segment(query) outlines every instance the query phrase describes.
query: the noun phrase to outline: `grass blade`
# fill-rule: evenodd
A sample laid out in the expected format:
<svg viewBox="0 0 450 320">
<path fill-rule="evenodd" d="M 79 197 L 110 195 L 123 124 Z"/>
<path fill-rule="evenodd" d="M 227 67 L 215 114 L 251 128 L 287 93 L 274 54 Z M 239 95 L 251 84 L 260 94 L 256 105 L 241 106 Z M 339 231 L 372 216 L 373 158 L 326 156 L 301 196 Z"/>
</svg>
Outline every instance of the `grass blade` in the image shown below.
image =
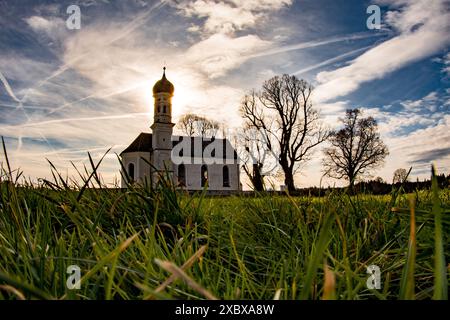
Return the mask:
<svg viewBox="0 0 450 320">
<path fill-rule="evenodd" d="M 439 190 L 437 181 L 436 170 L 434 166 L 432 166 L 432 204 L 433 202 L 432 212 L 434 216 L 435 222 L 435 252 L 434 285 L 434 289 L 433 300 L 448 300 L 448 283 L 446 271 L 446 264 L 445 260 L 443 240 L 442 221 L 442 213 L 440 205 L 439 195 L 438 190 Z"/>
<path fill-rule="evenodd" d="M 323 224 L 315 247 L 312 251 L 310 256 L 303 287 L 300 294 L 300 300 L 307 300 L 310 294 L 313 281 L 316 275 L 319 264 L 326 249 L 329 241 L 332 224 L 334 220 L 334 214 L 328 214 L 325 219 Z"/>
<path fill-rule="evenodd" d="M 411 214 L 410 219 L 410 234 L 408 244 L 407 260 L 403 271 L 400 286 L 400 300 L 415 300 L 414 286 L 415 288 L 414 274 L 415 270 L 416 248 L 416 235 L 415 212 L 415 202 L 414 197 L 412 194 L 410 197 L 410 210 Z"/>
</svg>

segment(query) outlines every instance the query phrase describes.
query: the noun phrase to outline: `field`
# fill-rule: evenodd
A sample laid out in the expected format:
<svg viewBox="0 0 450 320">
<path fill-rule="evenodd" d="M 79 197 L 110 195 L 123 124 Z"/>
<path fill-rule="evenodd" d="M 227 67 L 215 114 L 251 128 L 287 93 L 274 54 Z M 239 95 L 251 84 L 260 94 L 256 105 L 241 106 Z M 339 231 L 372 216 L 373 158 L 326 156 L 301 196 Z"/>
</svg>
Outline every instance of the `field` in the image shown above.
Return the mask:
<svg viewBox="0 0 450 320">
<path fill-rule="evenodd" d="M 0 191 L 0 299 L 299 299 L 447 299 L 449 253 L 450 190 L 438 190 L 435 178 L 432 189 L 405 195 L 400 188 L 385 196 L 363 194 L 350 196 L 344 192 L 332 192 L 320 197 L 271 196 L 263 193 L 248 197 L 209 197 L 203 192 L 191 197 L 175 189 L 171 183 L 162 179 L 158 186 L 131 187 L 127 190 L 103 188 L 93 163 L 93 169 L 79 174 L 85 181 L 76 187 L 53 170 L 54 181 L 43 181 L 41 186 L 20 185 L 15 181 L 18 175 L 6 167 L 1 174 Z M 65 282 L 71 274 L 66 268 L 71 265 L 79 266 L 81 273 L 80 289 L 69 290 Z M 379 289 L 368 289 L 368 265 L 377 265 L 381 272 Z"/>
</svg>

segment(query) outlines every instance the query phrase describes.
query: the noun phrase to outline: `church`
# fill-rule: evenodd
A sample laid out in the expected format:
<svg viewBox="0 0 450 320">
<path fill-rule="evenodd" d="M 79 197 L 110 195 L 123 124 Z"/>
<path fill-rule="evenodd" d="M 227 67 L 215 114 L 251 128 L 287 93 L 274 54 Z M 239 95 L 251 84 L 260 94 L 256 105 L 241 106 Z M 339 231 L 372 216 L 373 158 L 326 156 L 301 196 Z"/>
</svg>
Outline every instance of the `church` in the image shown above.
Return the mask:
<svg viewBox="0 0 450 320">
<path fill-rule="evenodd" d="M 121 173 L 121 188 L 127 188 L 127 178 L 135 183 L 141 183 L 146 180 L 150 180 L 150 175 L 155 182 L 162 174 L 169 174 L 177 186 L 185 190 L 192 191 L 201 190 L 206 186 L 209 191 L 232 192 L 241 190 L 239 160 L 237 154 L 228 139 L 181 136 L 173 136 L 174 123 L 172 123 L 172 99 L 175 89 L 173 85 L 166 77 L 164 67 L 162 78 L 153 85 L 154 109 L 154 120 L 151 126 L 151 133 L 142 132 L 120 155 L 123 167 Z M 126 174 L 122 171 L 126 169 Z"/>
</svg>

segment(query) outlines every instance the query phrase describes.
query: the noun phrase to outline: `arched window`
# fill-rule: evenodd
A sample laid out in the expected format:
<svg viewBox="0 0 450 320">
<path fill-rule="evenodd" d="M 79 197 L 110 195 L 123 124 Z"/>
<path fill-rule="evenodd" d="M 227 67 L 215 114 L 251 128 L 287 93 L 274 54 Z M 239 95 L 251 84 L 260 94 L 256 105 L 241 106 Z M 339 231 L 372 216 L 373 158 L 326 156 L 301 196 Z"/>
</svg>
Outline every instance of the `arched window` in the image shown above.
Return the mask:
<svg viewBox="0 0 450 320">
<path fill-rule="evenodd" d="M 178 182 L 180 186 L 186 186 L 186 169 L 184 164 L 180 164 L 178 167 Z"/>
<path fill-rule="evenodd" d="M 157 108 L 157 113 L 160 113 L 161 109 L 159 105 Z"/>
<path fill-rule="evenodd" d="M 134 181 L 135 179 L 135 167 L 133 163 L 129 163 L 128 166 L 128 176 L 130 177 L 131 181 Z"/>
<path fill-rule="evenodd" d="M 163 113 L 166 113 L 167 111 L 165 104 L 163 107 Z"/>
<path fill-rule="evenodd" d="M 208 170 L 206 165 L 203 165 L 201 168 L 201 185 L 203 188 L 206 184 L 208 180 Z"/>
<path fill-rule="evenodd" d="M 230 187 L 229 170 L 228 166 L 224 166 L 223 169 L 223 187 Z"/>
</svg>

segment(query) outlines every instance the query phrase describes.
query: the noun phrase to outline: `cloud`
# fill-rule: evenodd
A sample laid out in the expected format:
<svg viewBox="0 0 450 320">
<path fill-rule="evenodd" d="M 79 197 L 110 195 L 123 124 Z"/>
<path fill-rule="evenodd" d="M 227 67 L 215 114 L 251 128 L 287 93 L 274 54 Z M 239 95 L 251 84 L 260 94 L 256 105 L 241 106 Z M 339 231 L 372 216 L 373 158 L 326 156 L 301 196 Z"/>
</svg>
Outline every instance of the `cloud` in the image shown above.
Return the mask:
<svg viewBox="0 0 450 320">
<path fill-rule="evenodd" d="M 205 19 L 204 24 L 201 29 L 205 34 L 224 33 L 232 34 L 236 31 L 255 26 L 258 21 L 266 15 L 269 11 L 279 10 L 284 7 L 292 4 L 292 0 L 252 0 L 248 1 L 234 0 L 223 1 L 207 0 L 197 0 L 195 1 L 183 1 L 175 5 L 177 9 L 184 15 L 188 17 L 193 17 Z M 200 29 L 189 28 L 195 32 L 200 31 Z"/>
<path fill-rule="evenodd" d="M 0 80 L 2 83 L 6 91 L 11 98 L 15 101 L 19 103 L 21 103 L 21 101 L 17 98 L 10 85 L 8 81 L 4 75 L 0 72 Z"/>
<path fill-rule="evenodd" d="M 39 16 L 32 16 L 25 19 L 27 23 L 33 30 L 38 31 L 43 31 L 49 33 L 54 29 L 59 28 L 62 21 L 62 19 L 53 18 L 49 19 Z"/>
<path fill-rule="evenodd" d="M 316 89 L 315 94 L 316 101 L 326 101 L 340 96 L 344 96 L 358 89 L 360 85 L 371 80 L 380 79 L 386 75 L 407 65 L 435 54 L 446 47 L 450 42 L 449 32 L 450 14 L 446 9 L 444 0 L 429 1 L 425 0 L 399 1 L 382 1 L 393 6 L 398 10 L 387 12 L 386 17 L 386 23 L 399 32 L 399 34 L 369 50 L 352 61 L 347 66 L 331 71 L 320 72 L 316 77 L 319 84 Z"/>
<path fill-rule="evenodd" d="M 430 110 L 428 111 L 434 112 L 438 109 L 439 99 L 437 92 L 433 91 L 435 92 L 430 92 L 429 94 L 422 98 L 417 100 L 407 100 L 400 103 L 406 111 L 416 112 Z"/>
<path fill-rule="evenodd" d="M 286 46 L 280 46 L 276 47 L 274 43 L 266 40 L 262 40 L 259 36 L 250 34 L 245 36 L 235 37 L 226 34 L 216 33 L 193 45 L 186 52 L 185 57 L 190 64 L 194 64 L 211 78 L 215 78 L 226 75 L 230 71 L 236 69 L 245 62 L 250 59 L 268 56 L 287 52 L 297 50 L 307 49 L 345 41 L 364 39 L 375 36 L 372 34 L 354 34 L 298 43 Z M 367 50 L 370 46 L 351 51 L 320 63 L 297 71 L 293 74 L 303 73 L 340 60 L 362 51 Z"/>
<path fill-rule="evenodd" d="M 338 55 L 332 58 L 328 59 L 316 64 L 301 69 L 293 72 L 292 75 L 299 75 L 322 67 L 327 65 L 332 64 L 341 60 L 349 57 L 366 50 L 373 46 L 367 46 L 365 47 L 352 50 L 343 54 Z"/>
<path fill-rule="evenodd" d="M 427 165 L 434 161 L 442 171 L 447 171 L 450 166 L 450 156 L 444 151 L 450 149 L 450 134 L 448 129 L 450 125 L 450 115 L 443 115 L 435 124 L 422 129 L 419 129 L 402 136 L 389 138 L 388 140 L 393 156 L 397 158 L 408 166 L 412 165 L 416 168 L 421 168 L 420 164 Z"/>
<path fill-rule="evenodd" d="M 409 154 L 409 155 L 414 158 L 413 163 L 422 163 L 429 164 L 432 162 L 438 160 L 436 159 L 441 159 L 450 157 L 450 147 L 445 147 L 447 148 L 442 148 L 429 150 L 420 152 L 416 152 Z"/>
<path fill-rule="evenodd" d="M 73 122 L 94 121 L 117 119 L 132 118 L 142 116 L 149 116 L 149 113 L 126 113 L 128 114 L 114 115 L 94 117 L 71 118 L 66 118 L 50 120 L 38 122 L 31 122 L 20 125 L 11 127 L 14 128 L 24 128 L 29 127 L 40 126 L 44 127 L 49 125 L 53 125 L 57 123 Z M 3 127 L 6 129 L 9 127 Z"/>
<path fill-rule="evenodd" d="M 190 47 L 186 53 L 186 57 L 189 63 L 197 65 L 202 71 L 208 74 L 210 78 L 214 78 L 225 75 L 229 71 L 238 67 L 247 60 L 249 56 L 256 52 L 267 49 L 272 44 L 268 41 L 264 41 L 255 35 L 249 35 L 233 38 L 227 35 L 218 33 L 213 35 L 206 39 Z"/>
<path fill-rule="evenodd" d="M 385 165 L 378 173 L 384 178 L 389 180 L 392 176 L 392 172 L 397 168 L 404 168 L 413 167 L 413 175 L 417 175 L 423 178 L 428 176 L 428 170 L 422 170 L 434 162 L 437 164 L 439 171 L 447 172 L 450 167 L 450 159 L 449 154 L 445 151 L 450 149 L 450 115 L 444 112 L 436 112 L 428 116 L 424 116 L 421 109 L 402 110 L 395 112 L 387 111 L 380 108 L 364 108 L 365 115 L 371 115 L 377 120 L 381 137 L 388 147 L 390 152 Z M 434 91 L 427 96 L 440 101 L 444 98 L 435 96 Z"/>
<path fill-rule="evenodd" d="M 296 50 L 307 49 L 331 44 L 341 42 L 346 42 L 354 40 L 360 40 L 369 38 L 382 36 L 382 34 L 366 33 L 357 33 L 341 36 L 336 36 L 323 39 L 316 40 L 303 42 L 294 44 L 272 48 L 268 50 L 256 53 L 250 56 L 252 58 L 263 57 L 271 55 L 283 53 Z"/>
<path fill-rule="evenodd" d="M 442 70 L 448 76 L 450 76 L 450 52 L 449 52 L 444 56 L 443 61 L 444 66 Z"/>
<path fill-rule="evenodd" d="M 51 16 L 47 17 L 34 15 L 24 19 L 26 23 L 30 26 L 33 31 L 39 35 L 45 36 L 49 38 L 50 40 L 55 41 L 59 44 L 64 39 L 67 34 L 67 29 L 64 20 L 58 17 Z"/>
</svg>

